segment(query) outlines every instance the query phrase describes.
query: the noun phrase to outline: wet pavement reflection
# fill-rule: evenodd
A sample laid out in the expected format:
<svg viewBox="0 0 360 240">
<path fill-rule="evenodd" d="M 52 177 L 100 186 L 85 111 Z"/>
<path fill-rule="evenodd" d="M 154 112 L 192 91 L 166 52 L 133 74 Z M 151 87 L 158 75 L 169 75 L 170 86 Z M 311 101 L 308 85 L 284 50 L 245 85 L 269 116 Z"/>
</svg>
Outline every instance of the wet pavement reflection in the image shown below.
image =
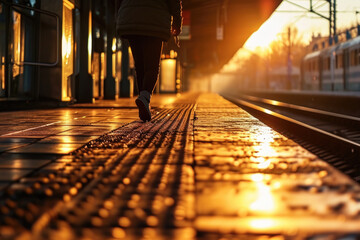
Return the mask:
<svg viewBox="0 0 360 240">
<path fill-rule="evenodd" d="M 188 93 L 183 95 L 158 96 L 154 98 L 153 120 L 145 124 L 138 120 L 138 114 L 132 99 L 123 99 L 119 101 L 100 101 L 94 104 L 79 104 L 72 108 L 12 112 L 0 114 L 0 239 L 87 239 L 140 239 L 223 240 L 227 239 L 272 240 L 299 239 L 357 239 L 360 235 L 360 187 L 347 177 L 291 140 L 274 131 L 241 109 L 215 94 Z"/>
<path fill-rule="evenodd" d="M 360 202 L 358 198 L 360 191 L 360 187 L 351 180 L 292 141 L 284 137 L 239 109 L 224 101 L 221 97 L 213 95 L 202 95 L 198 101 L 194 131 L 196 171 L 196 194 L 197 198 L 196 209 L 198 216 L 195 221 L 196 228 L 201 232 L 249 234 L 276 234 L 292 236 L 306 236 L 314 234 L 341 234 L 351 232 L 360 232 Z M 211 118 L 210 130 L 205 126 Z M 219 103 L 214 107 L 213 102 Z"/>
<path fill-rule="evenodd" d="M 39 156 L 52 155 L 60 157 L 62 155 L 68 154 L 81 147 L 88 142 L 97 138 L 106 133 L 116 129 L 124 125 L 137 119 L 137 113 L 133 99 L 126 99 L 117 104 L 117 108 L 108 104 L 105 106 L 94 109 L 94 105 L 88 104 L 84 104 L 75 108 L 65 108 L 5 112 L 0 112 L 0 174 L 1 172 L 0 180 L 4 186 L 24 176 L 30 172 L 29 169 L 35 170 L 52 162 L 51 158 L 40 160 L 35 155 Z M 124 114 L 124 107 L 126 107 L 126 114 Z"/>
</svg>

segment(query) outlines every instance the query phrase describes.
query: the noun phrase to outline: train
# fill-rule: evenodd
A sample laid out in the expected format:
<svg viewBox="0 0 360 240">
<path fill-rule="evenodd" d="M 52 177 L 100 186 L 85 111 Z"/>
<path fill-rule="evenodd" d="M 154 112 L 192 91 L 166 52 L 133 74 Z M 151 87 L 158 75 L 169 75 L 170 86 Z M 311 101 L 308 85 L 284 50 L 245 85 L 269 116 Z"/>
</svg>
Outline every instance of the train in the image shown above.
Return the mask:
<svg viewBox="0 0 360 240">
<path fill-rule="evenodd" d="M 360 36 L 357 37 L 342 43 L 337 44 L 308 54 L 303 58 L 301 70 L 301 84 L 303 90 L 335 91 L 360 91 Z"/>
</svg>

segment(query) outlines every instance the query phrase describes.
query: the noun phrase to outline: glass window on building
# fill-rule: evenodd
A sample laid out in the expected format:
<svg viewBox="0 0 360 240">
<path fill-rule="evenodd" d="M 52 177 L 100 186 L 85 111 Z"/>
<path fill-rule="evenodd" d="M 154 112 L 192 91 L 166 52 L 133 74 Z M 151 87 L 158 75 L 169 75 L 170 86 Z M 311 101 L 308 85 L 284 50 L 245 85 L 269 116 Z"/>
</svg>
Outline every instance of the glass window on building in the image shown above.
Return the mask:
<svg viewBox="0 0 360 240">
<path fill-rule="evenodd" d="M 2 97 L 6 96 L 6 92 L 5 73 L 5 56 L 6 38 L 6 24 L 5 11 L 5 7 L 3 3 L 0 3 L 0 97 Z"/>
<path fill-rule="evenodd" d="M 74 70 L 74 52 L 73 45 L 74 47 L 73 24 L 73 12 L 74 6 L 71 2 L 64 0 L 63 11 L 63 18 L 62 41 L 62 66 L 63 64 L 62 71 L 62 101 L 67 101 L 71 100 L 72 94 L 72 89 L 71 89 Z"/>
<path fill-rule="evenodd" d="M 92 3 L 92 12 L 93 10 L 92 19 L 92 30 L 93 34 L 92 39 L 92 66 L 91 66 L 93 81 L 93 96 L 96 98 L 104 98 L 104 81 L 106 77 L 106 57 L 107 41 L 106 24 L 105 26 L 106 20 L 106 9 L 105 2 L 101 1 L 93 0 Z M 110 48 L 113 46 L 109 46 Z"/>
</svg>

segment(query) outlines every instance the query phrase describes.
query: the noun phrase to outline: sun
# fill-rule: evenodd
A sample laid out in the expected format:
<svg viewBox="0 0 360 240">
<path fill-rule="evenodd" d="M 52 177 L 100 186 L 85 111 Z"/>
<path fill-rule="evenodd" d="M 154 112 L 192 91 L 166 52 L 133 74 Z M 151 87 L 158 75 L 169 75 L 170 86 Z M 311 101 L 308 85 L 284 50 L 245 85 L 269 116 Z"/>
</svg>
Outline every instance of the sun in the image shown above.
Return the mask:
<svg viewBox="0 0 360 240">
<path fill-rule="evenodd" d="M 262 49 L 266 48 L 277 38 L 279 33 L 281 32 L 283 28 L 283 24 L 281 24 L 281 20 L 277 18 L 270 18 L 255 32 L 251 35 L 244 45 L 244 48 L 254 51 L 255 49 L 262 48 Z"/>
</svg>

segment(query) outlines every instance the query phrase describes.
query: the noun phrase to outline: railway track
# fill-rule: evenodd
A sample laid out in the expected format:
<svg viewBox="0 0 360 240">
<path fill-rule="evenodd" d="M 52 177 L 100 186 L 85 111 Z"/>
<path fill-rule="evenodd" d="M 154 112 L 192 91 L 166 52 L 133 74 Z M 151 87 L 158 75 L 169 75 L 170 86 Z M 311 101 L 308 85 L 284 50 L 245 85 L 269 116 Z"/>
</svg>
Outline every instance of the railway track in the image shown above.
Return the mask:
<svg viewBox="0 0 360 240">
<path fill-rule="evenodd" d="M 248 112 L 284 135 L 292 139 L 310 151 L 331 164 L 338 169 L 342 171 L 356 181 L 360 183 L 360 118 L 297 105 L 287 103 L 258 97 L 242 95 L 241 97 L 225 96 L 226 98 L 244 109 Z"/>
</svg>

